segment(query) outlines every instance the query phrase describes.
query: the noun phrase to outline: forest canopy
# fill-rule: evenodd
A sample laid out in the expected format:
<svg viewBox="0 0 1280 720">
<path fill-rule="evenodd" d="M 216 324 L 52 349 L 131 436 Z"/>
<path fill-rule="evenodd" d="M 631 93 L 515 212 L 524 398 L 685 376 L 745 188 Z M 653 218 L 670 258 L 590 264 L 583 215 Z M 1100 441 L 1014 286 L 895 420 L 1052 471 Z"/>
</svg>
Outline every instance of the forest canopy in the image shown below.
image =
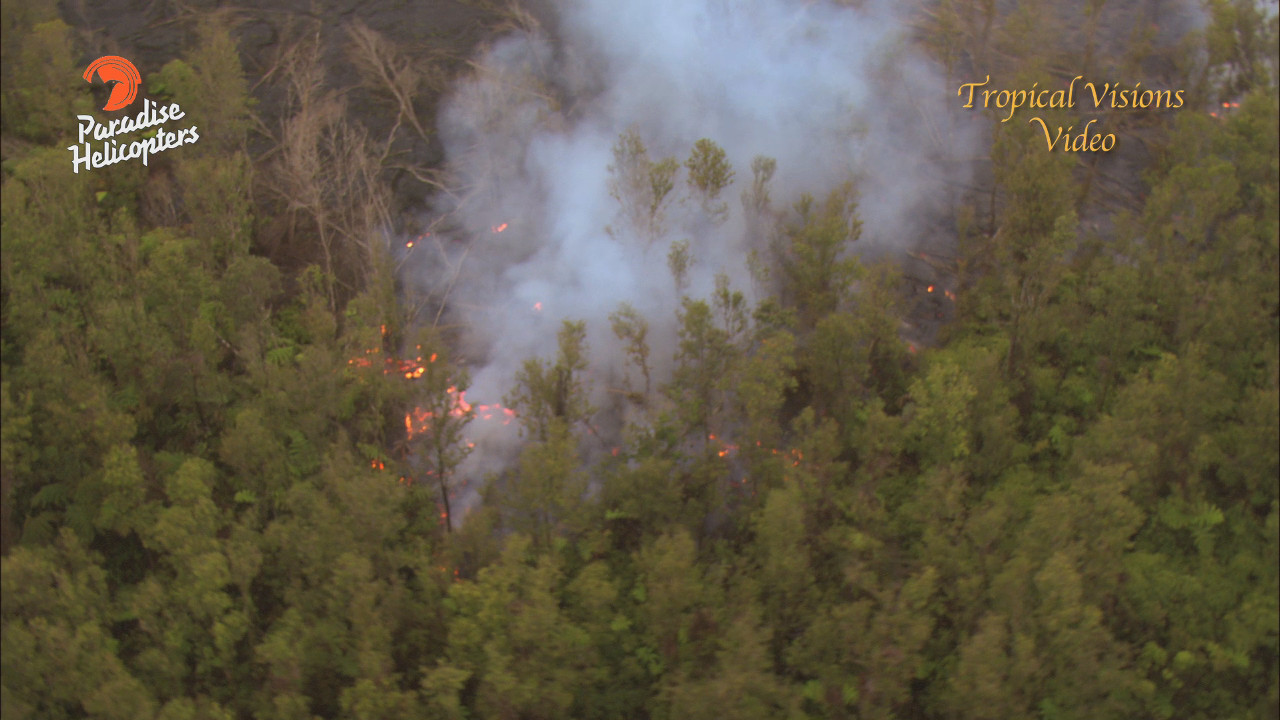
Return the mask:
<svg viewBox="0 0 1280 720">
<path fill-rule="evenodd" d="M 657 243 L 676 208 L 694 208 L 707 229 L 741 211 L 757 244 L 750 290 L 721 274 L 707 293 L 689 283 L 697 239 L 662 246 L 676 312 L 657 319 L 628 304 L 610 309 L 607 329 L 564 317 L 548 354 L 521 359 L 504 398 L 466 399 L 473 366 L 444 292 L 418 298 L 405 279 L 398 246 L 444 242 L 439 226 L 401 236 L 407 193 L 456 191 L 431 120 L 451 82 L 475 70 L 463 54 L 414 53 L 356 19 L 341 27 L 341 73 L 305 17 L 289 20 L 266 55 L 251 55 L 243 16 L 170 8 L 187 50 L 143 70 L 142 94 L 199 118 L 199 140 L 140 161 L 73 173 L 78 114 L 103 118 L 104 88 L 80 77 L 93 57 L 134 50 L 36 1 L 3 5 L 2 325 L 0 718 L 13 719 L 741 718 L 1241 719 L 1280 715 L 1280 107 L 1275 3 L 1209 0 L 1194 10 L 1200 23 L 1172 41 L 1159 29 L 1161 3 L 1132 3 L 1144 21 L 1121 43 L 1103 17 L 1116 4 L 936 0 L 912 7 L 910 42 L 956 82 L 989 74 L 997 88 L 1117 68 L 1149 73 L 1186 92 L 1186 108 L 1108 118 L 1139 160 L 1109 164 L 1097 154 L 1047 152 L 1035 127 L 982 114 L 987 140 L 971 185 L 949 208 L 950 255 L 862 253 L 865 206 L 856 183 L 792 197 L 774 196 L 775 158 L 735 167 L 715 136 L 664 158 L 636 131 L 618 135 L 605 168 L 621 231 Z M 531 31 L 538 8 L 476 3 L 474 26 L 487 36 Z M 476 429 L 506 422 L 523 434 L 511 460 L 483 466 Z M 589 331 L 616 338 L 618 353 L 601 353 Z M 1075 18 L 1070 38 L 1051 31 L 1063 11 Z M 671 353 L 658 341 L 660 322 L 676 328 Z"/>
</svg>

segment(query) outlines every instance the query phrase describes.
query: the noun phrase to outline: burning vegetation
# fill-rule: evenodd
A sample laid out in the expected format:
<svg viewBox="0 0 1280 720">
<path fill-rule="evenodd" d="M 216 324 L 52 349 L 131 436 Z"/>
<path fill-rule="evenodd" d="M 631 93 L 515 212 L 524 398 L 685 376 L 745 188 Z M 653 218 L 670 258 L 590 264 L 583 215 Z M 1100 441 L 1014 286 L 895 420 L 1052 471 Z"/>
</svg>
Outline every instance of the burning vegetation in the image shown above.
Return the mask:
<svg viewBox="0 0 1280 720">
<path fill-rule="evenodd" d="M 1175 3 L 890 3 L 664 0 L 629 5 L 578 0 L 539 18 L 508 4 L 492 40 L 467 61 L 443 61 L 433 53 L 491 3 L 386 6 L 368 18 L 416 29 L 396 43 L 322 3 L 300 25 L 262 27 L 289 12 L 245 10 L 188 24 L 185 4 L 153 3 L 136 60 L 148 93 L 200 116 L 201 142 L 182 155 L 75 175 L 64 162 L 79 112 L 95 112 L 82 58 L 131 41 L 73 29 L 22 1 L 5 5 L 0 331 L 4 717 L 648 718 L 1237 718 L 1280 716 L 1276 617 L 1280 615 L 1280 287 L 1276 14 L 1242 0 L 1214 0 L 1193 13 Z M 1125 141 L 1106 157 L 1045 152 L 1033 129 L 972 113 L 978 133 L 947 112 L 949 87 L 988 73 L 999 87 L 1044 86 L 1115 67 L 1141 68 L 1151 86 L 1188 88 L 1184 111 L 1114 115 Z M 168 33 L 191 40 L 191 52 L 149 61 Z"/>
</svg>

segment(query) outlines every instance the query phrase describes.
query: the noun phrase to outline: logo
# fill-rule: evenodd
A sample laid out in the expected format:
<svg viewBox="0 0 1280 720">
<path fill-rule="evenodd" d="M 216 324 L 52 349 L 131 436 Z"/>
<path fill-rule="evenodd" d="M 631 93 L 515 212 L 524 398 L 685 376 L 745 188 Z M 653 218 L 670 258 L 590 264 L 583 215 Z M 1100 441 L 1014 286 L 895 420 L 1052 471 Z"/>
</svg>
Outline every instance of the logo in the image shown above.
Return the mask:
<svg viewBox="0 0 1280 720">
<path fill-rule="evenodd" d="M 103 110 L 108 111 L 120 110 L 135 101 L 141 79 L 138 70 L 129 60 L 118 56 L 103 56 L 92 62 L 86 69 L 83 76 L 86 81 L 91 83 L 95 73 L 99 75 L 104 83 L 117 81 Z"/>
<path fill-rule="evenodd" d="M 176 122 L 187 115 L 176 102 L 163 105 L 147 98 L 136 116 L 124 116 L 102 122 L 90 115 L 78 115 L 78 144 L 67 147 L 73 156 L 73 171 L 90 170 L 138 158 L 147 166 L 152 155 L 172 148 L 198 141 L 200 136 L 196 125 L 171 132 L 164 127 L 165 123 Z M 138 70 L 129 60 L 118 56 L 102 56 L 85 68 L 83 78 L 92 84 L 95 74 L 105 83 L 115 82 L 104 110 L 108 112 L 123 109 L 136 101 L 141 78 Z M 120 137 L 144 130 L 138 139 Z"/>
</svg>

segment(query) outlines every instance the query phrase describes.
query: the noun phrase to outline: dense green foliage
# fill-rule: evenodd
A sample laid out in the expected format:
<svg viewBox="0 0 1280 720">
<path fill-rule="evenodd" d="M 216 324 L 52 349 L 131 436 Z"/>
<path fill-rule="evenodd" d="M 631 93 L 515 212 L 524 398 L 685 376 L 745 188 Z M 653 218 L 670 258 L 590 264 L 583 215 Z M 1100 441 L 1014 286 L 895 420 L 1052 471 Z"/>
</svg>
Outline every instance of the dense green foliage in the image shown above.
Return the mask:
<svg viewBox="0 0 1280 720">
<path fill-rule="evenodd" d="M 1106 238 L 1080 230 L 1085 169 L 1009 127 L 997 135 L 991 207 L 961 208 L 956 317 L 939 346 L 913 354 L 900 336 L 901 282 L 891 267 L 865 265 L 847 251 L 861 230 L 852 188 L 798 201 L 779 219 L 762 279 L 773 295 L 753 310 L 725 280 L 711 298 L 683 298 L 673 377 L 651 378 L 646 318 L 623 306 L 612 322 L 628 352 L 625 445 L 596 454 L 583 325 L 565 322 L 556 358 L 528 360 L 506 402 L 527 430 L 527 446 L 461 525 L 444 513 L 466 452 L 465 370 L 450 363 L 447 336 L 411 336 L 408 312 L 396 305 L 393 270 L 374 245 L 346 246 L 332 205 L 295 224 L 297 235 L 315 234 L 306 269 L 283 267 L 258 252 L 273 196 L 254 192 L 247 142 L 251 105 L 227 31 L 205 24 L 191 54 L 153 77 L 156 90 L 217 117 L 206 141 L 156 160 L 73 174 L 65 148 L 75 112 L 89 112 L 70 30 L 58 20 L 5 12 L 2 388 L 3 561 L 2 718 L 218 719 L 223 718 L 855 718 L 1234 719 L 1275 717 L 1280 710 L 1280 147 L 1276 80 L 1258 56 L 1275 32 L 1238 3 L 1216 3 L 1208 57 L 1241 104 L 1220 119 L 1192 109 L 1168 117 L 1138 211 L 1120 214 Z M 618 143 L 618 195 L 640 186 L 634 221 L 655 233 L 680 163 L 648 160 L 638 136 Z M 734 171 L 709 139 L 687 159 L 688 186 L 713 217 Z M 385 369 L 405 346 L 433 359 L 415 380 Z M 772 161 L 759 160 L 753 198 L 765 208 Z M 414 406 L 436 420 L 424 431 L 404 430 Z M 966 3 L 942 3 L 957 29 Z M 338 276 L 334 253 L 362 259 Z"/>
</svg>

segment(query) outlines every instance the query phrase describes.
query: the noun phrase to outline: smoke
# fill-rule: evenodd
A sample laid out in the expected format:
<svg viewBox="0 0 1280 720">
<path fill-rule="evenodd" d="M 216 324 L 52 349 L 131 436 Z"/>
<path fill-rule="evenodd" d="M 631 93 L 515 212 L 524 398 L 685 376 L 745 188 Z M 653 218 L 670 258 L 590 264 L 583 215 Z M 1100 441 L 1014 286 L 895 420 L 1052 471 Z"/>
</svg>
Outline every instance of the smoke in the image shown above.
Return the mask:
<svg viewBox="0 0 1280 720">
<path fill-rule="evenodd" d="M 553 37 L 539 29 L 502 38 L 476 60 L 474 75 L 456 88 L 438 123 L 458 192 L 435 199 L 435 218 L 448 218 L 449 260 L 415 270 L 418 279 L 439 298 L 447 287 L 451 320 L 466 327 L 465 353 L 473 367 L 469 400 L 494 403 L 511 390 L 517 368 L 530 356 L 553 358 L 562 319 L 586 319 L 597 407 L 607 404 L 605 389 L 623 358 L 607 317 L 626 301 L 647 317 L 658 371 L 671 362 L 679 300 L 666 258 L 671 241 L 689 239 L 693 257 L 688 294 L 705 298 L 720 272 L 755 300 L 746 262 L 754 235 L 739 195 L 752 184 L 751 159 L 765 155 L 778 161 L 770 189 L 774 211 L 783 210 L 805 191 L 820 198 L 840 182 L 857 180 L 864 231 L 859 245 L 898 248 L 918 244 L 932 209 L 926 199 L 943 197 L 953 159 L 972 145 L 949 111 L 955 88 L 905 44 L 903 21 L 889 5 L 855 9 L 827 3 L 784 0 L 649 0 L 631 3 L 577 0 L 561 5 Z M 661 229 L 647 234 L 629 224 L 609 190 L 612 147 L 629 128 L 639 134 L 652 161 L 673 155 L 682 164 L 699 138 L 709 138 L 724 148 L 737 175 L 721 197 L 730 211 L 717 223 L 689 195 L 681 167 Z M 473 422 L 478 444 L 502 429 Z M 490 444 L 489 457 L 502 455 Z"/>
</svg>

